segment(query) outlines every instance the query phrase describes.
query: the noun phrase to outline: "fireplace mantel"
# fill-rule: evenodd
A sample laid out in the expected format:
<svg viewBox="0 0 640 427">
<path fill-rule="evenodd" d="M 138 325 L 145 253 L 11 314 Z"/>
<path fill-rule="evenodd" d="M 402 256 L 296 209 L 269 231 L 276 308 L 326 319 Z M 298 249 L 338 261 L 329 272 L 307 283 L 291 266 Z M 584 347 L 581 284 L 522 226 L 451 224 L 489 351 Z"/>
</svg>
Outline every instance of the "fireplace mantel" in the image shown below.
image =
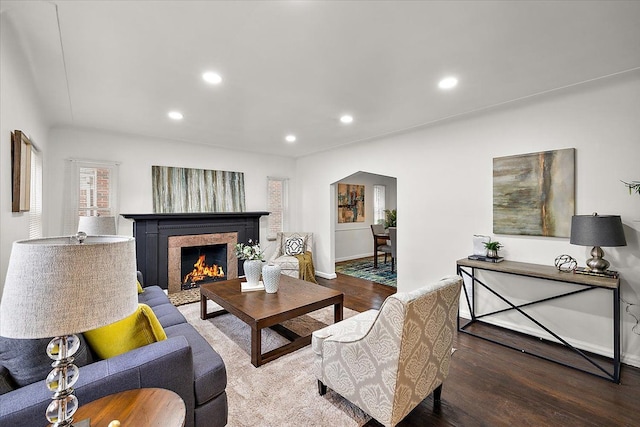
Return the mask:
<svg viewBox="0 0 640 427">
<path fill-rule="evenodd" d="M 137 268 L 143 273 L 146 282 L 150 284 L 157 284 L 166 290 L 168 282 L 168 239 L 172 236 L 179 236 L 236 232 L 238 236 L 238 242 L 247 242 L 250 238 L 254 241 L 259 241 L 259 223 L 260 217 L 268 215 L 267 211 L 257 212 L 178 213 L 142 214 L 122 214 L 123 217 L 134 221 L 133 229 L 136 245 Z M 240 262 L 238 268 L 238 276 L 245 275 Z"/>
</svg>

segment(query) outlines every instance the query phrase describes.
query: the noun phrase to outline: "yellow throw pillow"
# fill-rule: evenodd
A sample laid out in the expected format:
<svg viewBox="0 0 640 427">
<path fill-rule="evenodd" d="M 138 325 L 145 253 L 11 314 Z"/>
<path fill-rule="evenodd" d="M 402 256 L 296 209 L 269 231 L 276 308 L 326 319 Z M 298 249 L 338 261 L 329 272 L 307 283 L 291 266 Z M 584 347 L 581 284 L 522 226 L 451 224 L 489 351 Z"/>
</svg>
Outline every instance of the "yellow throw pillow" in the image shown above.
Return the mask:
<svg viewBox="0 0 640 427">
<path fill-rule="evenodd" d="M 137 279 L 137 293 L 140 294 L 144 292 L 144 290 L 140 282 Z"/>
<path fill-rule="evenodd" d="M 165 340 L 167 336 L 157 318 L 151 308 L 145 304 L 139 304 L 137 310 L 131 315 L 126 318 L 106 326 L 89 331 L 84 333 L 84 337 L 95 354 L 102 359 L 113 357 L 134 349 L 159 341 Z"/>
</svg>

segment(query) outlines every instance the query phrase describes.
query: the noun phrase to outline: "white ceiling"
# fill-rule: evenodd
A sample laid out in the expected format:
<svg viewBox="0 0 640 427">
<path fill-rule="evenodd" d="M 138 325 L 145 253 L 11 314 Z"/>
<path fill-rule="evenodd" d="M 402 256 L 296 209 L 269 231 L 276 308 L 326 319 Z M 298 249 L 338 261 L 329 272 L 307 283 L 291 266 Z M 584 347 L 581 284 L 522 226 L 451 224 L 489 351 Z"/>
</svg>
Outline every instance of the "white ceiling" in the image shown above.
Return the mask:
<svg viewBox="0 0 640 427">
<path fill-rule="evenodd" d="M 122 1 L 0 1 L 3 25 L 10 25 L 28 61 L 30 71 L 52 124 L 121 132 L 296 157 L 397 132 L 526 97 L 640 67 L 640 1 L 616 1 L 509 1 Z M 452 91 L 441 91 L 436 84 L 446 75 L 456 75 L 461 83 Z M 218 86 L 207 85 L 200 76 L 206 70 L 218 71 L 225 80 Z M 181 110 L 185 119 L 177 123 L 166 116 L 170 110 Z M 339 117 L 347 111 L 356 118 L 350 126 L 339 123 Z M 298 137 L 293 145 L 283 140 L 290 132 Z"/>
</svg>

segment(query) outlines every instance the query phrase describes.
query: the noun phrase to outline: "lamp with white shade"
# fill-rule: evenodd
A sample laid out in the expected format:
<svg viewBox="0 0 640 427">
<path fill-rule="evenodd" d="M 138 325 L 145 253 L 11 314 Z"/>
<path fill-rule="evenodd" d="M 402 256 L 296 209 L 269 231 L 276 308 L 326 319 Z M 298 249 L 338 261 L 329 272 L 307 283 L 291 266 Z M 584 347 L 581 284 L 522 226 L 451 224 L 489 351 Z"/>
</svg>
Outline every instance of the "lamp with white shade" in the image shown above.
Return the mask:
<svg viewBox="0 0 640 427">
<path fill-rule="evenodd" d="M 32 339 L 53 337 L 46 350 L 52 361 L 52 370 L 46 379 L 47 386 L 53 393 L 53 399 L 46 411 L 46 417 L 55 427 L 70 426 L 79 403 L 73 393 L 73 385 L 77 382 L 79 370 L 73 363 L 73 356 L 79 345 L 77 334 L 116 322 L 132 314 L 137 308 L 135 244 L 133 238 L 118 236 L 86 236 L 83 232 L 75 236 L 25 240 L 14 242 L 12 249 L 0 306 L 0 335 L 10 338 Z"/>
<path fill-rule="evenodd" d="M 89 235 L 95 236 L 100 235 L 116 235 L 116 224 L 115 217 L 111 216 L 80 216 L 79 219 L 78 232 L 83 232 Z"/>
</svg>

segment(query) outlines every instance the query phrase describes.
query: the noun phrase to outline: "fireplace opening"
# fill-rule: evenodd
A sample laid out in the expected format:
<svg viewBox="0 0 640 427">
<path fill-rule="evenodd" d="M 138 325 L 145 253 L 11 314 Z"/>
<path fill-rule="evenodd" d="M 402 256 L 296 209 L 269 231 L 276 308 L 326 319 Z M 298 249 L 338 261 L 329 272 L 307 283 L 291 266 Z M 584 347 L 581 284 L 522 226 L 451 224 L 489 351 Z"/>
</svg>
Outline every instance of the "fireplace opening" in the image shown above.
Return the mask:
<svg viewBox="0 0 640 427">
<path fill-rule="evenodd" d="M 181 247 L 181 275 L 182 279 L 181 290 L 196 288 L 203 284 L 227 279 L 226 271 L 227 269 L 227 244 L 214 244 L 212 245 L 185 247 Z"/>
</svg>

